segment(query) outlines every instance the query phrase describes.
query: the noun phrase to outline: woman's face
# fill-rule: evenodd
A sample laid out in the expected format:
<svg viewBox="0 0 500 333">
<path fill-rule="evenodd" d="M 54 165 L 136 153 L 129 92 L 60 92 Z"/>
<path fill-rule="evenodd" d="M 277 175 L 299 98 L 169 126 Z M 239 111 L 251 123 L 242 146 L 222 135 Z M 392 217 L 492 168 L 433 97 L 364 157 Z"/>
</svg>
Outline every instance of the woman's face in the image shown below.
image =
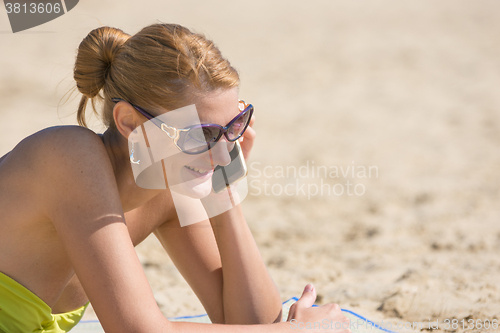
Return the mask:
<svg viewBox="0 0 500 333">
<path fill-rule="evenodd" d="M 172 140 L 166 137 L 166 142 L 174 148 L 175 153 L 165 160 L 165 167 L 170 190 L 198 199 L 205 197 L 210 194 L 212 187 L 212 177 L 214 169 L 217 165 L 226 166 L 231 162 L 229 152 L 235 144 L 228 142 L 223 135 L 216 145 L 209 150 L 203 153 L 195 155 L 190 155 L 182 152 L 175 147 Z M 197 115 L 201 124 L 211 123 L 225 126 L 239 113 L 238 88 L 209 93 L 194 100 Z M 180 122 L 186 125 L 195 125 L 193 124 L 187 124 L 185 119 Z"/>
</svg>

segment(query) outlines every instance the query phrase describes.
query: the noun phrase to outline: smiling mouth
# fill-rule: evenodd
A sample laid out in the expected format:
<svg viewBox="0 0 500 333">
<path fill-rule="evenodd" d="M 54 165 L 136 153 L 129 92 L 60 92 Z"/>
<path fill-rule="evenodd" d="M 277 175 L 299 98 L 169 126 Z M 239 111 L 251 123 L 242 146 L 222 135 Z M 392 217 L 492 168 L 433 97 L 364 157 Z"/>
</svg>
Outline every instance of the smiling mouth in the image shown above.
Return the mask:
<svg viewBox="0 0 500 333">
<path fill-rule="evenodd" d="M 188 169 L 198 173 L 201 175 L 203 175 L 213 170 L 210 169 L 208 170 L 206 169 L 202 169 L 194 167 L 188 166 L 186 165 L 185 167 Z"/>
</svg>

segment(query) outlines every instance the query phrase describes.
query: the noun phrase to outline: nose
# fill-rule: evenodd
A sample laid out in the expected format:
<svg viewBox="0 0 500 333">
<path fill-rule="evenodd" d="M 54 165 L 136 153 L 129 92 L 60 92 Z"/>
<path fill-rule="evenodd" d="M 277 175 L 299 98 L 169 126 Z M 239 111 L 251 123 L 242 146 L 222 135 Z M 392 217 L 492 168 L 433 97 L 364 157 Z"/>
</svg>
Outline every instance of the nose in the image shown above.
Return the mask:
<svg viewBox="0 0 500 333">
<path fill-rule="evenodd" d="M 230 147 L 234 143 L 228 142 L 225 138 L 221 138 L 210 150 L 211 152 L 211 156 L 214 166 L 218 165 L 222 166 L 226 166 L 230 164 L 231 160 L 230 153 L 229 155 Z"/>
</svg>

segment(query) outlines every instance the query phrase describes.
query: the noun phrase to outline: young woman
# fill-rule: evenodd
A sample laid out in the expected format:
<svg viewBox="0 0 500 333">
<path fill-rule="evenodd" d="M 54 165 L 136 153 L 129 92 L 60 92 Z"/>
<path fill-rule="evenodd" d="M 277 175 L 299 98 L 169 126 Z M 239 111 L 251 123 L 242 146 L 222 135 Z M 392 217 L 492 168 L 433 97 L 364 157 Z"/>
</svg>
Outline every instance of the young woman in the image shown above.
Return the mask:
<svg viewBox="0 0 500 333">
<path fill-rule="evenodd" d="M 196 157 L 179 169 L 180 174 L 201 179 L 195 189 L 204 193 L 211 188 L 211 175 L 214 165 L 227 165 L 231 159 L 224 143 L 240 140 L 245 159 L 249 156 L 255 136 L 250 117 L 240 118 L 249 105 L 241 109 L 238 99 L 239 75 L 211 41 L 179 25 L 154 24 L 131 36 L 118 29 L 103 27 L 91 31 L 79 46 L 74 72 L 78 90 L 83 94 L 78 111 L 79 126 L 63 126 L 47 128 L 26 138 L 0 160 L 0 332 L 67 332 L 78 322 L 90 301 L 106 332 L 293 332 L 298 322 L 348 322 L 335 303 L 313 308 L 316 293 L 311 284 L 306 287 L 300 300 L 292 307 L 288 320 L 294 320 L 295 326 L 281 320 L 281 298 L 266 268 L 238 205 L 205 221 L 181 227 L 170 189 L 147 189 L 137 186 L 130 165 L 138 160 L 130 155 L 128 139 L 133 131 L 148 121 L 144 110 L 153 118 L 188 105 L 195 105 L 201 124 L 220 124 L 202 129 L 208 131 L 206 147 L 202 153 L 190 151 L 180 143 L 180 153 Z M 152 232 L 156 235 L 205 308 L 213 324 L 170 322 L 160 312 L 134 248 Z M 85 107 L 90 98 L 95 112 L 95 100 L 102 102 L 102 118 L 108 128 L 102 135 L 85 128 Z M 326 329 L 317 329 L 310 332 L 341 332 L 331 325 Z M 244 124 L 239 127 L 226 127 L 230 122 Z M 177 144 L 165 136 L 165 145 Z"/>
</svg>

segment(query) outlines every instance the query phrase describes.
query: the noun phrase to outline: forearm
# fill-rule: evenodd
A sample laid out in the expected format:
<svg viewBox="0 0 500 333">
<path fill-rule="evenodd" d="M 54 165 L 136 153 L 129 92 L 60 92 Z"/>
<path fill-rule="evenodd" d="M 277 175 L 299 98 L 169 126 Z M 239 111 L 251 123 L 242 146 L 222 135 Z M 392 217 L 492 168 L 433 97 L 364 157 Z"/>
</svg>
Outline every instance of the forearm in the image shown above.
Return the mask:
<svg viewBox="0 0 500 333">
<path fill-rule="evenodd" d="M 281 320 L 281 300 L 277 288 L 268 272 L 252 235 L 242 213 L 241 206 L 238 205 L 232 209 L 210 219 L 219 250 L 222 264 L 223 284 L 223 303 L 225 323 L 234 324 L 257 324 L 270 323 Z"/>
<path fill-rule="evenodd" d="M 283 322 L 274 324 L 262 325 L 234 325 L 212 324 L 193 323 L 185 322 L 171 322 L 168 328 L 164 330 L 165 332 L 178 333 L 191 333 L 195 332 L 212 333 L 282 333 L 293 332 L 289 322 Z"/>
</svg>

